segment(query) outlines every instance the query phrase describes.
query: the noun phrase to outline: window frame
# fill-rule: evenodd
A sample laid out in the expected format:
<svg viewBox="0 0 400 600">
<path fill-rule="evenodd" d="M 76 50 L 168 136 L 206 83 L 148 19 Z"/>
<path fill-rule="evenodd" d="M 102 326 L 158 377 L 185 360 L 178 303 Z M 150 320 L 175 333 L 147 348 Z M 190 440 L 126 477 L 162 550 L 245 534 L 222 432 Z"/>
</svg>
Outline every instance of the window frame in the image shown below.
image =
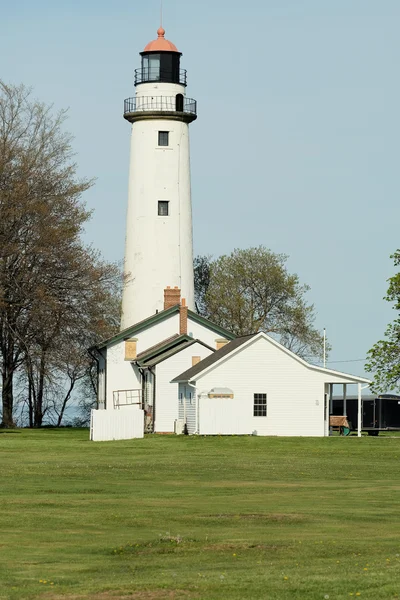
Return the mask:
<svg viewBox="0 0 400 600">
<path fill-rule="evenodd" d="M 267 417 L 267 393 L 253 393 L 253 417 Z"/>
<path fill-rule="evenodd" d="M 158 216 L 164 218 L 170 216 L 170 207 L 169 209 L 170 202 L 165 200 L 158 200 Z M 164 215 L 161 211 L 160 213 L 160 209 L 162 206 L 166 207 L 167 211 Z"/>
<path fill-rule="evenodd" d="M 160 131 L 159 129 L 158 134 L 158 146 L 161 147 L 169 147 L 169 136 L 170 132 L 168 131 Z M 164 136 L 165 134 L 167 143 L 161 143 L 163 134 Z"/>
</svg>

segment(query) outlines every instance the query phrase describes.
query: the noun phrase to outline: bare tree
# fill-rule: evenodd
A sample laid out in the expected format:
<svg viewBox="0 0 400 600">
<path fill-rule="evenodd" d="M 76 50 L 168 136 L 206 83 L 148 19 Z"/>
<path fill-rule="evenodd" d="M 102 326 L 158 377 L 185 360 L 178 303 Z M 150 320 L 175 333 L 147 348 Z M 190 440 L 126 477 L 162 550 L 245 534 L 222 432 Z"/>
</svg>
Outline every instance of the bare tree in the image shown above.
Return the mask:
<svg viewBox="0 0 400 600">
<path fill-rule="evenodd" d="M 48 408 L 49 391 L 62 372 L 66 380 L 71 376 L 79 379 L 81 356 L 72 365 L 71 356 L 78 357 L 73 340 L 92 338 L 109 332 L 103 316 L 109 317 L 106 307 L 110 292 L 118 272 L 115 266 L 104 263 L 92 249 L 84 247 L 81 240 L 82 228 L 91 216 L 80 197 L 93 183 L 88 179 L 78 179 L 71 144 L 71 136 L 64 132 L 65 110 L 53 115 L 53 109 L 32 99 L 30 91 L 23 86 L 8 86 L 0 82 L 0 349 L 2 380 L 2 424 L 6 427 L 13 427 L 14 389 L 15 373 L 21 368 L 26 376 L 30 425 L 40 426 Z"/>
</svg>

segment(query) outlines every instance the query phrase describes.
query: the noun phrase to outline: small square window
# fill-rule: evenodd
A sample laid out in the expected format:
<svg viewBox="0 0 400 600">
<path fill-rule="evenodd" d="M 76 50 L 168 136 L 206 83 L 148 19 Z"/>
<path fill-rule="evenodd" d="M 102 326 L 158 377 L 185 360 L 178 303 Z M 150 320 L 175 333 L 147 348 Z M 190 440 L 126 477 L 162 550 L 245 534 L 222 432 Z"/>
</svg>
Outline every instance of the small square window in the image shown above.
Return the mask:
<svg viewBox="0 0 400 600">
<path fill-rule="evenodd" d="M 161 146 L 169 146 L 169 132 L 167 131 L 159 131 L 158 134 L 158 145 Z"/>
<path fill-rule="evenodd" d="M 254 396 L 254 404 L 253 415 L 256 417 L 266 417 L 267 415 L 267 394 L 261 393 L 255 393 Z"/>
<path fill-rule="evenodd" d="M 169 201 L 158 201 L 158 216 L 164 216 L 164 217 L 169 215 Z"/>
</svg>

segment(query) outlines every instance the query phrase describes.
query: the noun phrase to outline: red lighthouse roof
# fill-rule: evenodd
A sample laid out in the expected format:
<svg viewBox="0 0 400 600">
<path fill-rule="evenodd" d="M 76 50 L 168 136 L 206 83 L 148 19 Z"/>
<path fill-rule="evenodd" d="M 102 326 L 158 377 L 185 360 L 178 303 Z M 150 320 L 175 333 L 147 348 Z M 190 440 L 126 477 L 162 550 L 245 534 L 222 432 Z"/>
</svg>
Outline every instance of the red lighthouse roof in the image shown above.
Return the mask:
<svg viewBox="0 0 400 600">
<path fill-rule="evenodd" d="M 165 38 L 165 31 L 162 26 L 157 30 L 158 36 L 157 40 L 152 41 L 145 47 L 144 52 L 162 51 L 173 52 L 179 52 L 176 46 L 171 42 Z"/>
</svg>

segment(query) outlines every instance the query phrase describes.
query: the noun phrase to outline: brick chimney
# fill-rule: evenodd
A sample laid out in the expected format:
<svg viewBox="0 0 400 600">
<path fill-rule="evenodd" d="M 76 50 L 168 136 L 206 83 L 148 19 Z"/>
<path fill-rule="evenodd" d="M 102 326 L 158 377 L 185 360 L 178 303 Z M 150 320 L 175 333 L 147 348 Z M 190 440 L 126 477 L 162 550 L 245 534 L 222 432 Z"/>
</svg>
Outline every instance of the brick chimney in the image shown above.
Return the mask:
<svg viewBox="0 0 400 600">
<path fill-rule="evenodd" d="M 179 330 L 180 335 L 184 335 L 183 334 L 187 335 L 188 331 L 188 308 L 186 305 L 186 300 L 182 298 L 182 302 L 180 306 L 180 332 Z"/>
<path fill-rule="evenodd" d="M 176 286 L 172 289 L 169 285 L 168 287 L 164 289 L 164 310 L 180 304 L 181 296 L 181 290 Z"/>
</svg>

